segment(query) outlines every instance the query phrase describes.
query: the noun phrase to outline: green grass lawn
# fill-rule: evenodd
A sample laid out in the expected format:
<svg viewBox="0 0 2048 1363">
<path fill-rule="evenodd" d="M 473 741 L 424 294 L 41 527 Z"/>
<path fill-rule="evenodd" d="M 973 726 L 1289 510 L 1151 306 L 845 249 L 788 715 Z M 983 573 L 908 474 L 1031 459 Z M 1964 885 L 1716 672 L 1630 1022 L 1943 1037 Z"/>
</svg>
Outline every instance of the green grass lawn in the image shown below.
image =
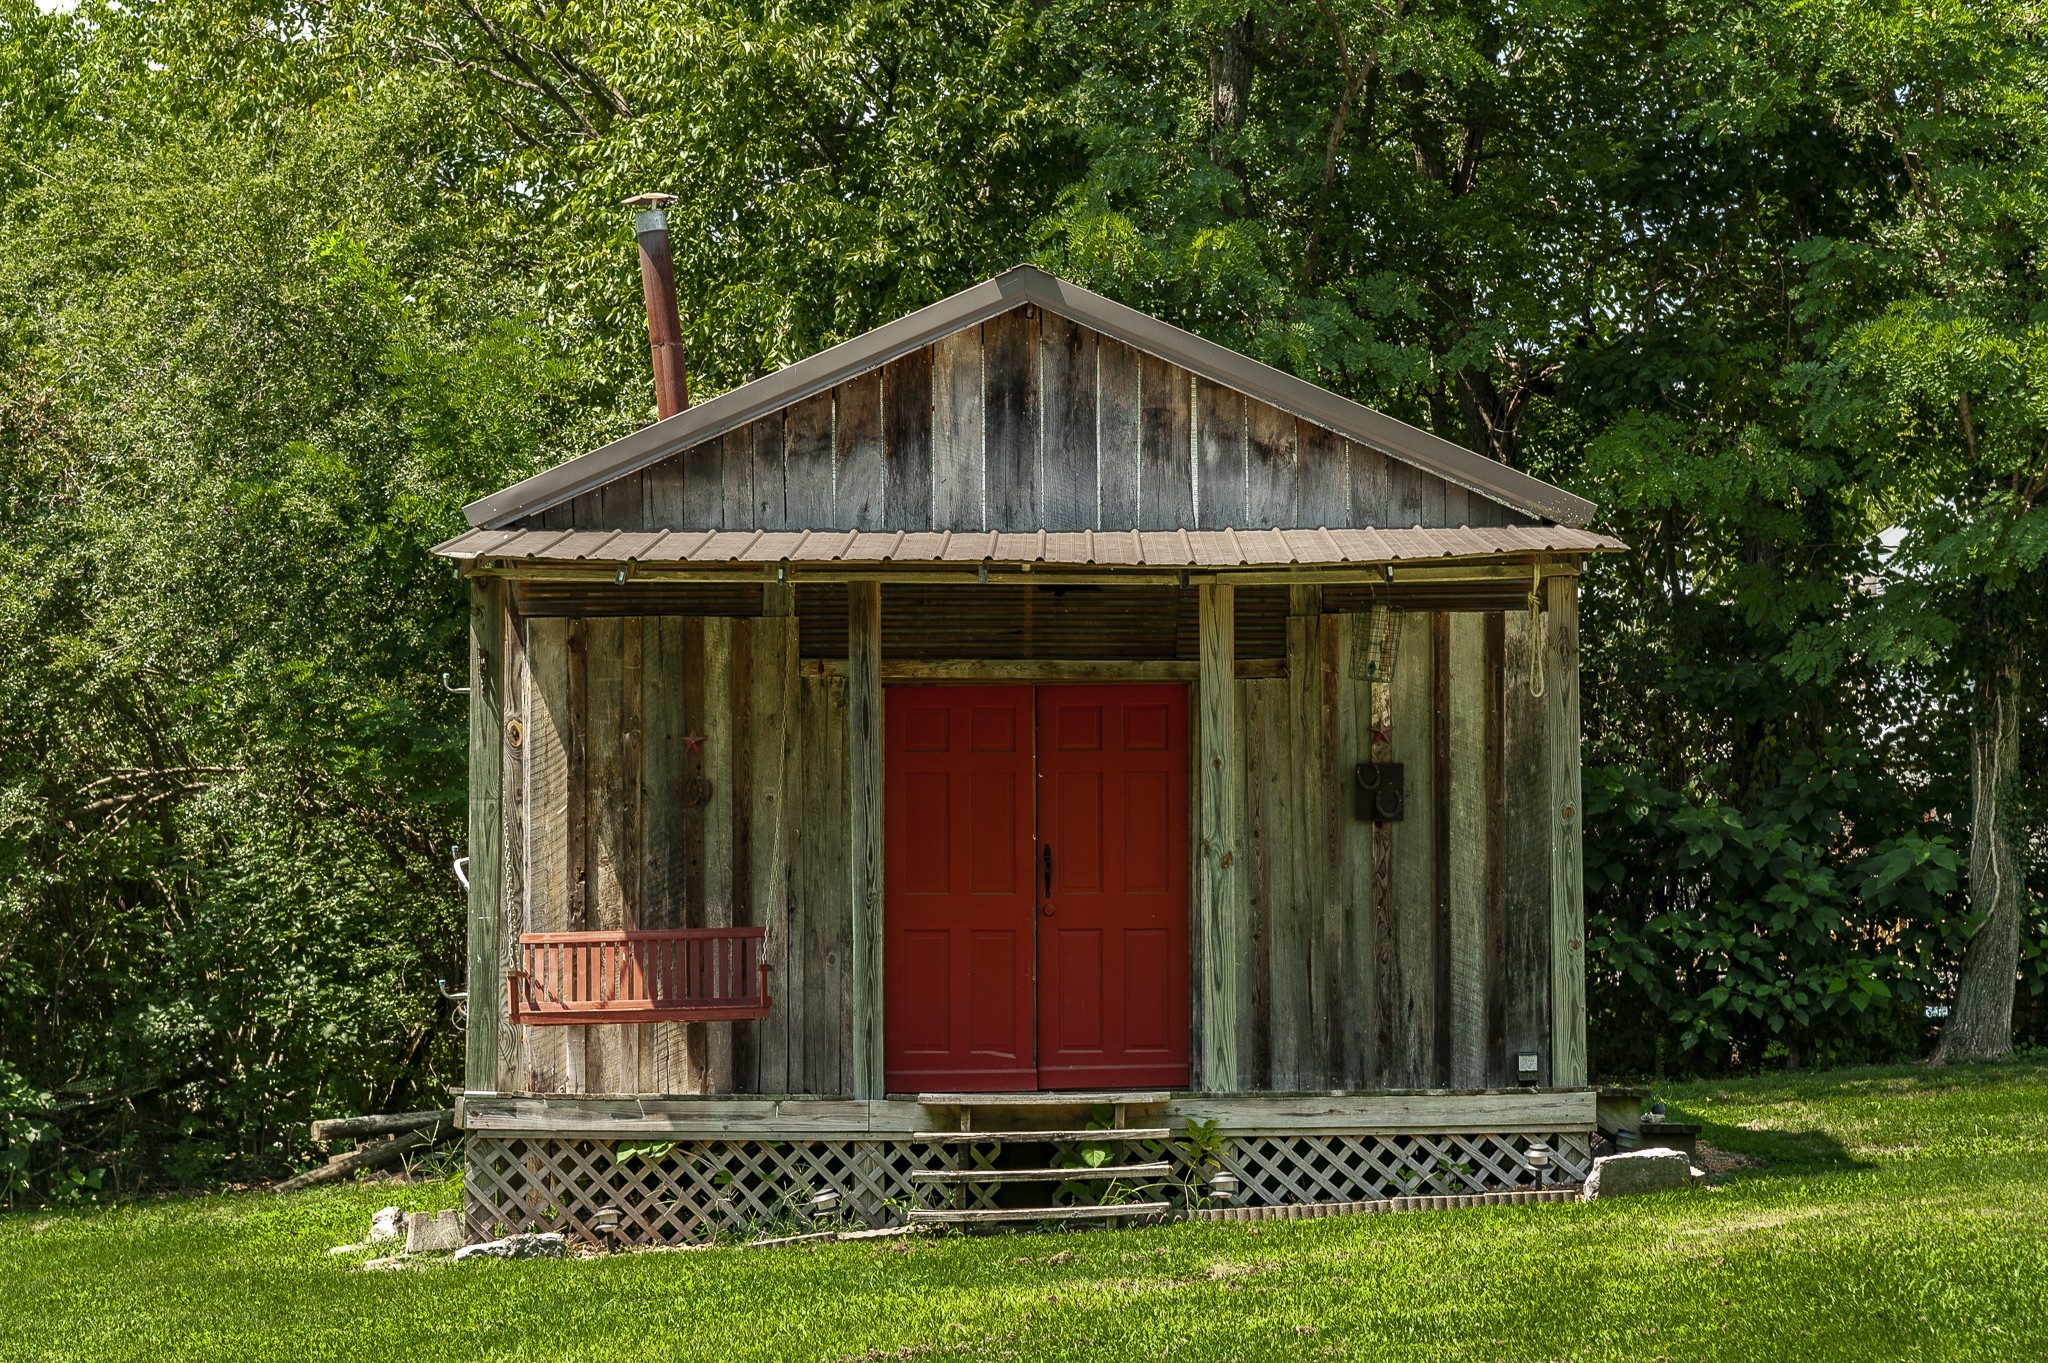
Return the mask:
<svg viewBox="0 0 2048 1363">
<path fill-rule="evenodd" d="M 94 1212 L 0 1216 L 0 1356 L 9 1359 L 395 1359 L 621 1360 L 723 1358 L 1315 1358 L 1695 1360 L 2048 1358 L 2048 1066 L 2018 1064 L 1961 1071 L 1869 1070 L 1664 1089 L 1675 1110 L 1703 1122 L 1714 1145 L 1769 1161 L 1714 1188 L 1650 1198 L 1304 1222 L 641 1255 L 563 1262 L 440 1264 L 418 1271 L 368 1273 L 324 1251 L 360 1236 L 374 1207 L 443 1208 L 459 1199 L 454 1182 L 211 1198 Z"/>
</svg>

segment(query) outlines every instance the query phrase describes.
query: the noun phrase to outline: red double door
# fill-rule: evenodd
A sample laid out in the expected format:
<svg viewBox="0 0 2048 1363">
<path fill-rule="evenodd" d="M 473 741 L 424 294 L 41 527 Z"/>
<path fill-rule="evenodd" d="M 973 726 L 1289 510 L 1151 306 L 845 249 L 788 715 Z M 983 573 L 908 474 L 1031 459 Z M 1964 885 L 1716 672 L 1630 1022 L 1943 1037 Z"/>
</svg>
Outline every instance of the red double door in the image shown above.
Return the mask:
<svg viewBox="0 0 2048 1363">
<path fill-rule="evenodd" d="M 1189 1051 L 1187 694 L 1178 686 L 1106 685 L 1045 687 L 900 687 L 885 692 L 885 1081 L 890 1091 L 989 1091 L 1187 1084 Z"/>
</svg>

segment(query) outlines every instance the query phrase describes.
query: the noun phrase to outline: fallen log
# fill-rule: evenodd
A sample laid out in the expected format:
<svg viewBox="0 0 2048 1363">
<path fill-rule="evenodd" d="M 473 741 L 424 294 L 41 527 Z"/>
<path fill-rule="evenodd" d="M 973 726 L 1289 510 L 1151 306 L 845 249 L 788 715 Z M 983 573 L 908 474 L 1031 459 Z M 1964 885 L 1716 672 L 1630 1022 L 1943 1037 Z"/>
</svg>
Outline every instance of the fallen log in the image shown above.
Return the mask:
<svg viewBox="0 0 2048 1363">
<path fill-rule="evenodd" d="M 284 1194 L 340 1179 L 357 1172 L 381 1167 L 398 1161 L 407 1152 L 431 1147 L 442 1136 L 453 1129 L 450 1125 L 440 1124 L 430 1128 L 407 1132 L 361 1146 L 352 1151 L 332 1157 L 326 1163 L 274 1185 L 272 1192 Z"/>
<path fill-rule="evenodd" d="M 324 1119 L 311 1122 L 311 1138 L 315 1143 L 324 1144 L 336 1139 L 357 1138 L 417 1130 L 438 1124 L 453 1123 L 454 1109 L 415 1111 L 391 1114 Z"/>
</svg>

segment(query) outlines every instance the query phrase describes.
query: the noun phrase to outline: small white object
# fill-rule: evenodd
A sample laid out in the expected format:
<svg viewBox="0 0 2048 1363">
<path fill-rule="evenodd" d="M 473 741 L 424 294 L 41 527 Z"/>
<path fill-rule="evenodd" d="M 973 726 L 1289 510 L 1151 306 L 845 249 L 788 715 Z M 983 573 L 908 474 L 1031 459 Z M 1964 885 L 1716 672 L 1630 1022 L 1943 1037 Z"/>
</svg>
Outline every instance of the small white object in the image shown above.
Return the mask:
<svg viewBox="0 0 2048 1363">
<path fill-rule="evenodd" d="M 569 1253 L 566 1239 L 561 1233 L 549 1233 L 513 1235 L 503 1239 L 465 1246 L 456 1250 L 453 1256 L 453 1262 L 464 1262 L 481 1258 L 512 1259 L 543 1258 L 567 1258 Z"/>
<path fill-rule="evenodd" d="M 399 1207 L 389 1206 L 374 1212 L 366 1239 L 369 1243 L 401 1238 L 405 1228 L 405 1214 Z"/>
</svg>

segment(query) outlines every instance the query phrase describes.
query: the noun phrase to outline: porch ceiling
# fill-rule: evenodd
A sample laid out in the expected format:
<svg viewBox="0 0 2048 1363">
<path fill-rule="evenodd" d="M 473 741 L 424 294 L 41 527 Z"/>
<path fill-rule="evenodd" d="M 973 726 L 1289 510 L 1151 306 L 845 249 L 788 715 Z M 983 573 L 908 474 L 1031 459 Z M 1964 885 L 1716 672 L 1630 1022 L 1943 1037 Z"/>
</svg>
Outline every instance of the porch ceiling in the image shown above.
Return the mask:
<svg viewBox="0 0 2048 1363">
<path fill-rule="evenodd" d="M 615 563 L 699 565 L 802 563 L 857 565 L 981 564 L 1176 568 L 1313 567 L 1489 558 L 1537 553 L 1591 553 L 1621 551 L 1626 546 L 1613 537 L 1571 527 L 1542 525 L 1473 528 L 1096 531 L 1011 533 L 911 531 L 740 531 L 472 530 L 437 547 L 435 553 L 455 560 L 514 559 L 537 563 Z"/>
</svg>

